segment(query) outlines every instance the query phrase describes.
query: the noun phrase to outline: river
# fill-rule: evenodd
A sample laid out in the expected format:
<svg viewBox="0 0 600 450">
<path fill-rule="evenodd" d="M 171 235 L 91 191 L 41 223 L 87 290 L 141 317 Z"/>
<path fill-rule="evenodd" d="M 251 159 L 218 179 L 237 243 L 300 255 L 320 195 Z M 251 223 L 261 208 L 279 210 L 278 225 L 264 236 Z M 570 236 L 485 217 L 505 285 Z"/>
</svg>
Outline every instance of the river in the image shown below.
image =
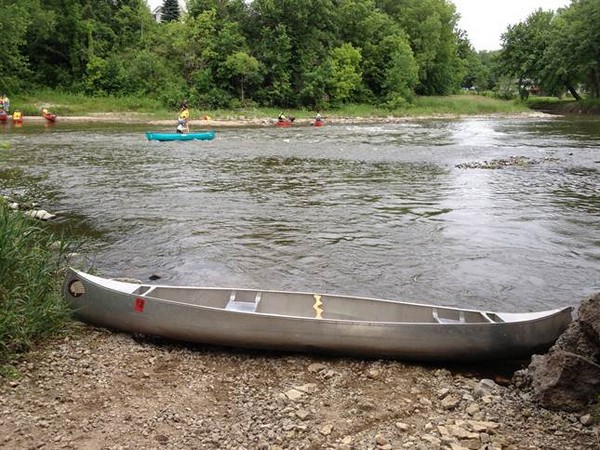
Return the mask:
<svg viewBox="0 0 600 450">
<path fill-rule="evenodd" d="M 42 207 L 59 216 L 58 222 L 85 230 L 89 238 L 83 245 L 87 263 L 106 276 L 128 276 L 144 280 L 158 274 L 160 283 L 290 290 L 357 295 L 425 303 L 517 312 L 573 305 L 600 288 L 600 119 L 542 118 L 478 118 L 455 120 L 418 120 L 392 124 L 301 126 L 286 129 L 263 127 L 218 129 L 214 141 L 160 143 L 147 141 L 143 132 L 151 127 L 78 124 L 58 121 L 53 127 L 26 123 L 20 128 L 0 127 L 0 141 L 8 141 L 11 148 L 0 150 L 0 167 L 19 167 L 28 174 L 41 175 L 52 196 Z M 511 156 L 523 156 L 534 164 L 509 166 L 497 169 L 461 168 L 461 164 L 505 159 Z"/>
</svg>

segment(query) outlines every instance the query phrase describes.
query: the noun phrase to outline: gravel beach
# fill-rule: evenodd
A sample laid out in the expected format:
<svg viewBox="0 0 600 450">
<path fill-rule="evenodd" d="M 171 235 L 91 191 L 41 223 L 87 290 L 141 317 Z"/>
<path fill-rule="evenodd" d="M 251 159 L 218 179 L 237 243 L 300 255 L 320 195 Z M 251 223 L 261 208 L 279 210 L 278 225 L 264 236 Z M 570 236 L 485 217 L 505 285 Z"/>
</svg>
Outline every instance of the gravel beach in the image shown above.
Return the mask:
<svg viewBox="0 0 600 450">
<path fill-rule="evenodd" d="M 548 411 L 532 404 L 528 394 L 509 385 L 504 387 L 467 372 L 389 360 L 366 360 L 307 355 L 273 353 L 195 346 L 139 336 L 133 336 L 82 325 L 73 336 L 53 342 L 16 365 L 22 376 L 0 381 L 0 447 L 8 449 L 181 449 L 490 449 L 599 449 L 597 430 L 590 415 Z"/>
</svg>

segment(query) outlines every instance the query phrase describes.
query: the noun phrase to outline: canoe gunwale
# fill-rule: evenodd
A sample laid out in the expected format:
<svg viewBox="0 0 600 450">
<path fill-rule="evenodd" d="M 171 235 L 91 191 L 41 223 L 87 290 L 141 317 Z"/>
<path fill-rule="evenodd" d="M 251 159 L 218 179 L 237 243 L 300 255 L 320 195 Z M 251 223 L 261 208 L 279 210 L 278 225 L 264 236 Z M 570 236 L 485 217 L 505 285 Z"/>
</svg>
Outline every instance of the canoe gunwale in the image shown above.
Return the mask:
<svg viewBox="0 0 600 450">
<path fill-rule="evenodd" d="M 157 288 L 176 289 L 188 289 L 230 291 L 254 292 L 256 289 L 245 289 L 221 287 L 202 287 L 138 284 L 100 278 L 92 275 L 96 280 L 92 279 L 89 274 L 74 269 L 70 269 L 86 282 L 91 283 L 100 288 L 110 290 L 117 294 L 128 296 L 134 299 L 139 297 L 159 303 L 182 306 L 201 310 L 222 311 L 228 314 L 257 315 L 268 317 L 324 323 L 338 323 L 363 325 L 386 326 L 413 325 L 437 327 L 441 325 L 448 327 L 455 326 L 459 327 L 478 326 L 507 326 L 512 324 L 535 323 L 544 321 L 554 316 L 558 316 L 568 311 L 572 313 L 573 307 L 569 306 L 555 309 L 528 313 L 509 313 L 467 309 L 405 302 L 398 302 L 384 299 L 364 297 L 342 296 L 335 294 L 316 294 L 324 297 L 331 296 L 360 300 L 365 299 L 390 304 L 399 304 L 433 309 L 440 308 L 466 312 L 521 317 L 522 320 L 478 322 L 428 322 L 406 321 L 381 321 L 322 318 L 304 317 L 258 311 L 252 312 L 235 310 L 231 310 L 224 307 L 217 307 L 205 305 L 199 305 L 188 302 L 173 300 L 151 295 Z M 288 292 L 272 290 L 259 290 L 264 293 L 283 294 L 287 293 L 312 296 L 316 293 L 298 291 Z M 131 292 L 117 288 L 116 283 L 135 289 Z M 148 288 L 144 293 L 135 293 L 141 288 Z M 107 285 L 103 281 L 112 283 Z"/>
</svg>

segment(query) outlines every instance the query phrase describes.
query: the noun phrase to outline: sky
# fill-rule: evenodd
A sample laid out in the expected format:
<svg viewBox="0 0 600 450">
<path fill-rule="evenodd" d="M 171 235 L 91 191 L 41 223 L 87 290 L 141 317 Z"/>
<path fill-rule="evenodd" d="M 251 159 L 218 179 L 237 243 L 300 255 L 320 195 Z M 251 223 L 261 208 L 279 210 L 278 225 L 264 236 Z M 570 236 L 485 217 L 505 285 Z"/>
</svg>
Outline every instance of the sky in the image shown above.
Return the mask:
<svg viewBox="0 0 600 450">
<path fill-rule="evenodd" d="M 568 0 L 452 0 L 460 16 L 459 27 L 467 32 L 468 37 L 475 50 L 499 50 L 501 46 L 501 36 L 506 30 L 509 25 L 513 25 L 526 20 L 529 15 L 538 9 L 555 11 L 559 8 L 567 6 L 572 2 Z"/>
<path fill-rule="evenodd" d="M 533 12 L 539 8 L 556 11 L 560 7 L 568 6 L 572 0 L 449 0 L 455 4 L 457 11 L 460 15 L 459 27 L 467 32 L 470 41 L 476 51 L 487 50 L 497 50 L 501 48 L 501 34 L 505 32 L 508 26 L 524 21 Z M 146 0 L 151 8 L 162 5 L 163 0 Z"/>
</svg>

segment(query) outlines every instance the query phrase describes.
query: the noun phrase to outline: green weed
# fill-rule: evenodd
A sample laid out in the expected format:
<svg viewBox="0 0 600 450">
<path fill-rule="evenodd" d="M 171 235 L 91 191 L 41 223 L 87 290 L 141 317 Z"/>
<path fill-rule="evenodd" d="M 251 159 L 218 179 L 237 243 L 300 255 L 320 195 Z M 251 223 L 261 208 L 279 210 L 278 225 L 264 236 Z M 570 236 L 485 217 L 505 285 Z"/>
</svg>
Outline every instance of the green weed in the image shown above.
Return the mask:
<svg viewBox="0 0 600 450">
<path fill-rule="evenodd" d="M 0 364 L 4 363 L 16 354 L 30 350 L 34 345 L 54 335 L 64 329 L 69 317 L 68 307 L 61 294 L 62 277 L 58 275 L 66 262 L 67 244 L 54 236 L 40 223 L 25 217 L 19 212 L 10 210 L 4 202 L 0 202 L 0 287 Z"/>
</svg>

